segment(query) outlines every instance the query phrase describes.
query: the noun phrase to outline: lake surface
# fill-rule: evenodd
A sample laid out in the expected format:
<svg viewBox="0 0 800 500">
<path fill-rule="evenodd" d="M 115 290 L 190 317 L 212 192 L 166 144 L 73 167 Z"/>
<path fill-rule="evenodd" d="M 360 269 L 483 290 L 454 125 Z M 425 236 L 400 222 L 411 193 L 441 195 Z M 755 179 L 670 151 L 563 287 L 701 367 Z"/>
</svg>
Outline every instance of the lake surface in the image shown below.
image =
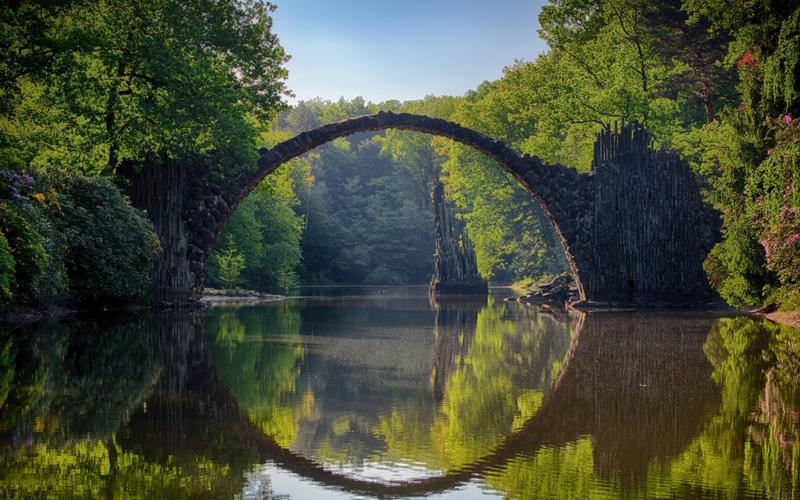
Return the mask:
<svg viewBox="0 0 800 500">
<path fill-rule="evenodd" d="M 487 298 L 429 299 L 424 288 L 345 287 L 301 289 L 303 296 L 276 303 L 218 306 L 197 313 L 155 312 L 80 320 L 0 332 L 0 497 L 93 498 L 329 498 L 431 496 L 435 498 L 798 498 L 800 489 L 800 331 L 748 318 L 706 313 L 615 313 L 569 314 L 502 301 L 503 290 Z"/>
</svg>

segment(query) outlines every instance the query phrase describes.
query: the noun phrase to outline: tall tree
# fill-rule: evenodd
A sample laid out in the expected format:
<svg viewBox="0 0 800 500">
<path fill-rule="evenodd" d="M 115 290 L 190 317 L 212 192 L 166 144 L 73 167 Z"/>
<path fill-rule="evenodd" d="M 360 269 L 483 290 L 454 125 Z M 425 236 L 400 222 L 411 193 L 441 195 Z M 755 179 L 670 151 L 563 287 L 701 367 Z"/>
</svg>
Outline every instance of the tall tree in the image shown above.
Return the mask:
<svg viewBox="0 0 800 500">
<path fill-rule="evenodd" d="M 211 2 L 196 0 L 49 1 L 40 0 L 4 5 L 0 22 L 0 42 L 5 44 L 0 59 L 0 78 L 3 84 L 2 100 L 6 110 L 0 128 L 0 146 L 6 163 L 76 168 L 111 173 L 126 159 L 137 159 L 155 152 L 200 152 L 215 149 L 239 160 L 253 154 L 258 121 L 267 124 L 281 106 L 281 97 L 286 94 L 284 83 L 286 54 L 271 31 L 273 4 L 254 0 L 231 0 Z"/>
</svg>

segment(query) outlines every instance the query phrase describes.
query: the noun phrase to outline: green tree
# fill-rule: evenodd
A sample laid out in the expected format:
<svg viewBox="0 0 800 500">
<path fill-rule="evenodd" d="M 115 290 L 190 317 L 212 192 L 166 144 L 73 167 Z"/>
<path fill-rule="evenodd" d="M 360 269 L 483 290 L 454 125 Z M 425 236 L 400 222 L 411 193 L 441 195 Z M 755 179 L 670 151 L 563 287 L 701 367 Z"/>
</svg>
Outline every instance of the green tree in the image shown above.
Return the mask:
<svg viewBox="0 0 800 500">
<path fill-rule="evenodd" d="M 747 2 L 735 5 L 713 0 L 686 0 L 685 7 L 691 21 L 708 23 L 712 32 L 730 34 L 724 64 L 738 73 L 737 93 L 740 105 L 724 110 L 720 117 L 721 125 L 709 124 L 690 138 L 698 144 L 690 149 L 698 164 L 698 170 L 710 181 L 710 201 L 723 213 L 723 240 L 712 252 L 706 267 L 715 271 L 710 277 L 724 297 L 737 306 L 756 304 L 764 300 L 776 300 L 788 307 L 797 307 L 800 283 L 793 269 L 799 249 L 796 243 L 796 227 L 792 227 L 793 214 L 800 206 L 800 139 L 800 127 L 794 118 L 800 110 L 800 93 L 796 76 L 800 63 L 800 7 L 789 2 Z"/>
<path fill-rule="evenodd" d="M 173 153 L 217 150 L 231 155 L 231 159 L 252 157 L 257 123 L 269 123 L 286 92 L 284 85 L 286 55 L 271 30 L 273 5 L 267 2 L 240 0 L 216 2 L 164 0 L 99 2 L 87 1 L 52 2 L 43 0 L 4 5 L 0 27 L 5 46 L 0 63 L 4 112 L 0 126 L 0 146 L 5 164 L 76 168 L 88 171 L 112 172 L 126 159 L 138 159 L 157 152 Z"/>
<path fill-rule="evenodd" d="M 234 288 L 239 284 L 242 271 L 245 269 L 245 258 L 236 247 L 232 238 L 229 238 L 224 250 L 216 255 L 216 261 L 219 268 L 219 278 L 224 287 L 228 289 Z"/>
</svg>

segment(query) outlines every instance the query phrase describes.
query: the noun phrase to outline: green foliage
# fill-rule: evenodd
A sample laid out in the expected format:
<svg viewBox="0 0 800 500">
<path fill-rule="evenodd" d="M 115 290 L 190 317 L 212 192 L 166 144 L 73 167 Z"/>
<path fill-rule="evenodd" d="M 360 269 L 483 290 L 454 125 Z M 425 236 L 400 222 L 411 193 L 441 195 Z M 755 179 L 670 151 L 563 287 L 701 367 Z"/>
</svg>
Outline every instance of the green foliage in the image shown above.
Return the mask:
<svg viewBox="0 0 800 500">
<path fill-rule="evenodd" d="M 714 246 L 704 263 L 704 268 L 710 283 L 718 292 L 722 298 L 735 307 L 742 307 L 751 306 L 759 303 L 762 297 L 762 288 L 770 280 L 770 274 L 765 267 L 764 253 L 757 241 L 755 233 L 751 225 L 742 222 L 735 225 L 730 225 L 726 228 L 725 239 Z"/>
<path fill-rule="evenodd" d="M 425 162 L 431 152 L 429 137 L 408 148 L 409 157 L 399 158 L 388 145 L 398 136 L 366 133 L 334 141 L 321 147 L 310 155 L 295 184 L 300 203 L 295 209 L 305 220 L 301 243 L 303 260 L 300 275 L 301 281 L 316 283 L 421 283 L 429 280 L 433 259 L 433 218 L 425 176 L 435 171 L 435 166 Z M 333 120 L 373 111 L 361 98 L 350 101 L 341 100 L 334 103 L 319 101 L 303 102 L 281 117 L 278 127 L 288 127 L 290 133 Z"/>
<path fill-rule="evenodd" d="M 55 3 L 44 0 L 5 6 L 0 21 L 0 32 L 7 45 L 0 60 L 0 78 L 4 111 L 0 126 L 0 148 L 5 162 L 39 167 L 66 167 L 88 171 L 113 171 L 124 159 L 138 159 L 150 153 L 218 150 L 237 158 L 252 157 L 257 130 L 252 117 L 267 123 L 281 106 L 286 56 L 272 30 L 272 3 L 243 0 L 216 2 L 164 0 L 99 2 L 79 0 Z"/>
<path fill-rule="evenodd" d="M 382 133 L 359 134 L 324 145 L 309 156 L 310 170 L 305 181 L 295 184 L 301 202 L 297 210 L 306 220 L 302 240 L 303 262 L 301 277 L 305 282 L 374 283 L 419 283 L 428 281 L 432 268 L 432 210 L 430 196 L 432 186 L 441 178 L 448 185 L 448 193 L 459 205 L 478 253 L 479 268 L 487 275 L 501 281 L 564 271 L 563 252 L 533 198 L 497 165 L 478 154 L 455 145 L 446 139 L 412 132 L 390 130 Z M 467 125 L 510 142 L 506 134 L 513 133 L 516 140 L 534 127 L 521 120 L 513 126 L 504 125 L 509 109 L 527 97 L 522 93 L 515 102 L 496 106 L 507 94 L 485 92 L 471 101 L 452 97 L 430 97 L 417 101 L 366 104 L 361 100 L 329 102 L 319 100 L 302 102 L 279 119 L 278 126 L 294 133 L 312 128 L 329 121 L 380 109 L 414 113 L 461 121 Z"/>
<path fill-rule="evenodd" d="M 545 275 L 562 273 L 567 269 L 564 250 L 544 216 L 541 208 L 528 191 L 499 166 L 478 152 L 461 145 L 448 143 L 443 168 L 447 192 L 461 212 L 474 245 L 481 274 L 497 282 L 511 282 L 526 278 L 538 279 Z M 461 101 L 451 118 L 464 125 L 521 148 L 539 124 L 539 118 L 532 116 L 520 117 L 514 109 L 520 109 L 523 100 L 530 98 L 523 82 L 511 77 L 511 70 L 503 80 L 484 85 Z"/>
<path fill-rule="evenodd" d="M 15 276 L 16 264 L 7 240 L 3 232 L 0 232 L 0 310 L 2 310 L 6 305 L 12 301 L 13 297 L 13 292 L 16 287 L 16 278 Z"/>
<path fill-rule="evenodd" d="M 144 214 L 132 207 L 115 186 L 107 178 L 70 175 L 57 179 L 59 192 L 58 201 L 60 207 L 59 214 L 54 217 L 55 223 L 63 235 L 66 245 L 64 260 L 70 283 L 70 289 L 75 299 L 81 302 L 115 302 L 140 300 L 148 293 L 151 282 L 151 271 L 154 260 L 160 251 L 160 244 L 151 223 Z"/>
<path fill-rule="evenodd" d="M 228 238 L 225 248 L 214 257 L 219 268 L 219 278 L 224 287 L 228 289 L 233 289 L 240 283 L 240 276 L 245 267 L 245 258 L 235 246 L 233 239 Z"/>
<path fill-rule="evenodd" d="M 727 268 L 727 279 L 720 280 L 711 275 L 712 284 L 719 286 L 721 295 L 735 305 L 752 304 L 768 299 L 789 304 L 800 288 L 795 268 L 797 229 L 793 214 L 800 206 L 800 127 L 790 114 L 798 112 L 798 83 L 794 80 L 798 65 L 800 34 L 798 27 L 800 8 L 790 3 L 771 2 L 728 5 L 712 0 L 687 0 L 686 9 L 692 19 L 700 22 L 707 19 L 714 31 L 731 33 L 725 64 L 737 68 L 739 80 L 737 90 L 742 104 L 726 111 L 721 117 L 723 125 L 704 132 L 700 141 L 699 170 L 710 183 L 710 199 L 723 213 L 723 241 L 711 254 L 707 269 Z"/>
<path fill-rule="evenodd" d="M 4 235 L 10 249 L 10 253 L 15 263 L 15 272 L 14 279 L 16 286 L 14 293 L 19 301 L 27 303 L 34 303 L 38 300 L 41 282 L 45 279 L 45 272 L 49 266 L 50 260 L 45 250 L 43 237 L 18 213 L 8 204 L 0 203 L 0 232 Z"/>
<path fill-rule="evenodd" d="M 302 260 L 300 243 L 305 225 L 302 217 L 294 211 L 300 202 L 295 193 L 295 186 L 303 181 L 299 178 L 306 166 L 303 161 L 295 160 L 270 176 L 241 203 L 218 238 L 218 245 L 212 254 L 208 272 L 208 282 L 212 285 L 224 285 L 223 261 L 230 272 L 231 256 L 223 256 L 228 248 L 221 246 L 232 244 L 243 259 L 243 267 L 237 284 L 249 289 L 262 290 L 287 289 L 297 284 L 297 272 Z"/>
</svg>

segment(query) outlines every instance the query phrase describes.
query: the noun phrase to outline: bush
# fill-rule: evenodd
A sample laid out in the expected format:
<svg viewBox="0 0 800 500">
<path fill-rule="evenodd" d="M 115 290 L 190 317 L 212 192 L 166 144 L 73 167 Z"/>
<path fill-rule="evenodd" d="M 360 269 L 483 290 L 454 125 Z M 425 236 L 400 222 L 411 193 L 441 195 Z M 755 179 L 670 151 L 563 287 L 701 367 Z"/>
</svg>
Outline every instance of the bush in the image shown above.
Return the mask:
<svg viewBox="0 0 800 500">
<path fill-rule="evenodd" d="M 112 182 L 105 178 L 75 175 L 58 179 L 60 213 L 56 220 L 59 230 L 64 234 L 67 248 L 64 261 L 69 279 L 71 291 L 77 301 L 84 303 L 117 303 L 143 299 L 150 289 L 153 262 L 160 250 L 160 244 L 152 225 L 145 215 L 130 205 Z"/>
<path fill-rule="evenodd" d="M 44 239 L 24 218 L 7 204 L 0 202 L 0 231 L 7 241 L 8 246 L 15 265 L 14 279 L 16 283 L 16 287 L 13 292 L 18 302 L 31 303 L 38 301 L 42 281 L 45 276 L 45 272 L 50 266 L 50 260 L 44 248 Z"/>
<path fill-rule="evenodd" d="M 58 205 L 49 206 L 44 202 L 29 201 L 24 203 L 16 204 L 15 209 L 19 215 L 27 221 L 30 225 L 41 237 L 44 250 L 47 256 L 47 260 L 37 280 L 35 293 L 37 302 L 44 304 L 53 302 L 67 293 L 69 287 L 63 260 L 66 245 L 63 234 L 57 229 L 52 219 L 53 214 L 58 212 Z M 57 196 L 53 190 L 50 195 L 51 199 L 56 200 Z"/>
<path fill-rule="evenodd" d="M 744 307 L 761 303 L 763 296 L 763 287 L 775 279 L 766 268 L 764 253 L 756 237 L 754 228 L 746 220 L 742 219 L 725 228 L 723 241 L 715 245 L 706 259 L 703 265 L 710 283 L 726 302 L 736 307 Z"/>
<path fill-rule="evenodd" d="M 4 309 L 6 305 L 12 301 L 13 297 L 13 290 L 16 284 L 15 275 L 16 265 L 6 238 L 2 232 L 0 232 L 0 311 Z"/>
</svg>

